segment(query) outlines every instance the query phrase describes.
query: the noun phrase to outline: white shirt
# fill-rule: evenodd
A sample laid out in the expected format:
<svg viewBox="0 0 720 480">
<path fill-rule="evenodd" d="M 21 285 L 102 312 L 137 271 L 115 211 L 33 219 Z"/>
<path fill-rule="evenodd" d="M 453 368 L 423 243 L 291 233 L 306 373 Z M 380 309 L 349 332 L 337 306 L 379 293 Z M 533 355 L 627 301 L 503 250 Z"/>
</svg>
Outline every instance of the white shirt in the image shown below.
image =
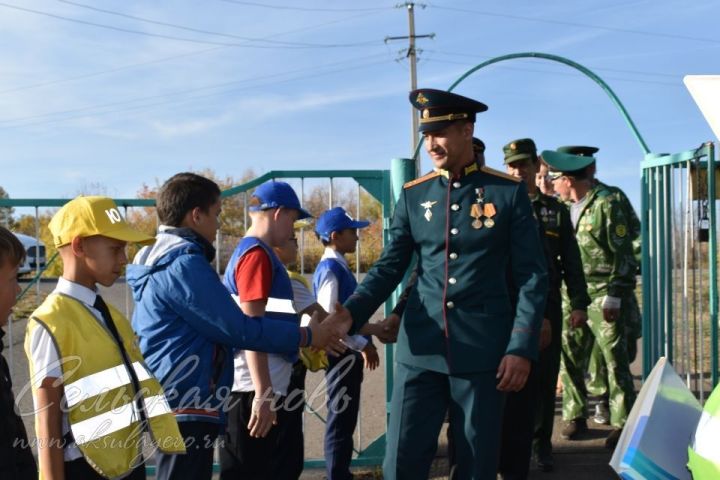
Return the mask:
<svg viewBox="0 0 720 480">
<path fill-rule="evenodd" d="M 52 337 L 45 328 L 39 327 L 34 330 L 30 340 L 31 358 L 35 374 L 30 380 L 34 388 L 38 388 L 45 378 L 62 378 L 62 370 L 59 360 L 59 355 Z M 97 294 L 96 292 L 83 286 L 60 277 L 53 293 L 63 294 L 82 302 L 100 322 L 105 323 L 100 312 L 93 307 Z M 64 460 L 69 462 L 83 456 L 73 441 L 63 449 Z M 62 433 L 64 437 L 70 430 L 66 401 L 64 394 L 61 401 Z M 37 400 L 33 394 L 34 407 L 37 411 Z M 68 323 L 72 323 L 72 319 L 67 319 Z"/>
<path fill-rule="evenodd" d="M 309 289 L 301 281 L 291 278 L 291 282 L 292 286 L 294 299 L 293 299 L 295 307 L 298 312 L 301 312 L 317 302 Z M 308 325 L 311 317 L 304 313 L 301 318 L 301 326 L 305 327 Z"/>
<path fill-rule="evenodd" d="M 335 312 L 335 306 L 338 300 L 339 288 L 339 282 L 335 275 L 330 270 L 318 287 L 317 294 L 317 302 L 329 313 Z M 363 335 L 357 335 L 347 336 L 342 341 L 350 348 L 357 351 L 362 351 L 369 341 Z M 336 260 L 346 269 L 352 273 L 345 257 L 329 247 L 326 247 L 321 260 L 330 259 Z"/>
</svg>

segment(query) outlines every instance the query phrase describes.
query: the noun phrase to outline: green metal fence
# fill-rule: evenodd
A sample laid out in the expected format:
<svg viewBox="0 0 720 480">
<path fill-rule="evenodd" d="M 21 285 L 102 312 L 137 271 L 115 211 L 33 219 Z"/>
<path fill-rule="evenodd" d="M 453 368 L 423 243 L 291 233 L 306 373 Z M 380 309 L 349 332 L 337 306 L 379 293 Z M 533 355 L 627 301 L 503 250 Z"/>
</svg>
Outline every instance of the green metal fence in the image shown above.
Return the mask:
<svg viewBox="0 0 720 480">
<path fill-rule="evenodd" d="M 716 175 L 715 149 L 713 143 L 706 143 L 697 148 L 675 154 L 648 154 L 642 164 L 642 255 L 643 321 L 643 372 L 646 377 L 659 357 L 666 356 L 703 401 L 707 393 L 718 381 L 718 329 Z"/>
</svg>

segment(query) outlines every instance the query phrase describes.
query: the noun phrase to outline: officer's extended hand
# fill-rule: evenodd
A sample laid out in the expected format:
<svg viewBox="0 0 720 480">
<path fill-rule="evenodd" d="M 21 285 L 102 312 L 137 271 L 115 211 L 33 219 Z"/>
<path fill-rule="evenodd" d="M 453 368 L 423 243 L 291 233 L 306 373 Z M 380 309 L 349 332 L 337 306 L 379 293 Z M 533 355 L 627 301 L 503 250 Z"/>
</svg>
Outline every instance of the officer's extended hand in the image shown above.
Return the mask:
<svg viewBox="0 0 720 480">
<path fill-rule="evenodd" d="M 345 352 L 347 347 L 340 341 L 348 331 L 352 323 L 352 319 L 348 310 L 338 303 L 335 312 L 329 315 L 320 324 L 317 313 L 312 314 L 311 320 L 308 326 L 312 332 L 312 346 L 321 349 L 325 349 L 329 354 L 337 356 Z"/>
<path fill-rule="evenodd" d="M 531 365 L 530 360 L 517 355 L 507 354 L 502 359 L 497 373 L 496 378 L 500 380 L 497 386 L 497 389 L 504 392 L 517 392 L 523 388 L 530 372 Z"/>
<path fill-rule="evenodd" d="M 620 309 L 612 309 L 604 308 L 603 311 L 603 317 L 605 321 L 611 323 L 616 321 L 619 317 L 620 313 Z"/>
<path fill-rule="evenodd" d="M 539 349 L 543 350 L 549 346 L 552 340 L 552 326 L 548 318 L 544 318 L 543 321 L 540 333 Z"/>
<path fill-rule="evenodd" d="M 378 324 L 382 326 L 381 332 L 375 336 L 383 343 L 395 343 L 397 340 L 397 336 L 399 329 L 401 318 L 396 314 L 392 313 Z"/>
<path fill-rule="evenodd" d="M 587 322 L 588 317 L 587 316 L 587 312 L 583 310 L 573 310 L 570 314 L 570 323 L 572 328 L 578 328 L 584 326 Z"/>
</svg>

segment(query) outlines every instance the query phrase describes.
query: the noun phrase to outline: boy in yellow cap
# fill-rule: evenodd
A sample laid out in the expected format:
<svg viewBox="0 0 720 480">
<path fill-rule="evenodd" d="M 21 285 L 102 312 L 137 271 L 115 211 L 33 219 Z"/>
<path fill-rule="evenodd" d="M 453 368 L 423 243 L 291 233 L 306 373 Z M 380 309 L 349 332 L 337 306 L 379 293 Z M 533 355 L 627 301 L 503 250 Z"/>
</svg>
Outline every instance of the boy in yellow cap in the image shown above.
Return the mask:
<svg viewBox="0 0 720 480">
<path fill-rule="evenodd" d="M 120 275 L 127 261 L 125 249 L 128 242 L 151 243 L 153 238 L 133 229 L 126 223 L 112 199 L 98 196 L 80 196 L 64 205 L 51 220 L 49 228 L 63 262 L 63 272 L 55 289 L 31 316 L 28 322 L 25 349 L 29 359 L 33 398 L 35 404 L 40 478 L 92 479 L 111 478 L 145 479 L 141 438 L 147 431 L 163 453 L 181 453 L 185 451 L 183 441 L 160 384 L 148 371 L 129 322 L 118 310 L 106 304 L 97 292 L 96 284 L 110 287 Z"/>
</svg>

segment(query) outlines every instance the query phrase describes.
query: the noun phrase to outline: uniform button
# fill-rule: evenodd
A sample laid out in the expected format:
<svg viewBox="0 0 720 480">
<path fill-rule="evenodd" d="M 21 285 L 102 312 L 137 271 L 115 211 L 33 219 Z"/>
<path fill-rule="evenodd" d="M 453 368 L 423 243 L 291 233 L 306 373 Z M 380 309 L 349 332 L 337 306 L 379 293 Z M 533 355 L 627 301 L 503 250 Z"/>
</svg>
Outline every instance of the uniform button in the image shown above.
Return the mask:
<svg viewBox="0 0 720 480">
<path fill-rule="evenodd" d="M 459 188 L 461 187 L 461 183 L 457 181 L 453 183 L 453 187 L 455 188 Z"/>
<path fill-rule="evenodd" d="M 460 231 L 456 228 L 452 228 L 450 231 L 451 234 L 453 235 L 457 235 L 459 232 Z"/>
<path fill-rule="evenodd" d="M 450 301 L 446 302 L 446 307 L 449 309 L 453 309 L 454 307 L 454 302 Z"/>
<path fill-rule="evenodd" d="M 452 285 L 456 284 L 457 281 L 456 278 L 452 277 L 448 279 L 448 283 L 450 283 Z"/>
<path fill-rule="evenodd" d="M 461 207 L 457 204 L 452 204 L 451 206 L 451 210 L 456 211 L 458 211 L 460 208 Z"/>
<path fill-rule="evenodd" d="M 458 257 L 457 253 L 453 252 L 449 254 L 449 258 L 453 260 L 457 259 Z"/>
</svg>

